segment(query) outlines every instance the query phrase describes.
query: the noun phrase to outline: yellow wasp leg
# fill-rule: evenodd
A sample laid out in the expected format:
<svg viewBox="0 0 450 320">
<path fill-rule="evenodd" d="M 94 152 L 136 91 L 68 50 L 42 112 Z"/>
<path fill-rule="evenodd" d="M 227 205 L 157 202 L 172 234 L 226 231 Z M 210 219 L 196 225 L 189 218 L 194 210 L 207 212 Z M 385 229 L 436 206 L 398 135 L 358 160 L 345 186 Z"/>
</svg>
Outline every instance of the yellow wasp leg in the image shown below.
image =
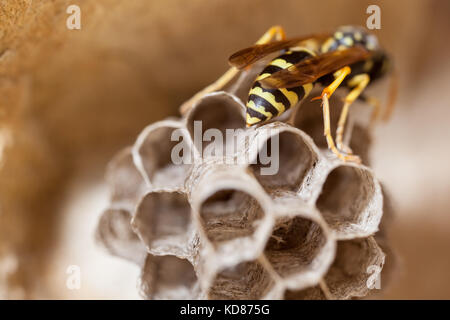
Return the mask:
<svg viewBox="0 0 450 320">
<path fill-rule="evenodd" d="M 329 98 L 342 83 L 347 75 L 351 73 L 351 67 L 347 66 L 340 69 L 334 73 L 335 80 L 329 85 L 323 89 L 321 96 L 313 98 L 312 100 L 322 99 L 323 112 L 324 126 L 324 134 L 326 138 L 329 149 L 340 159 L 346 161 L 350 161 L 360 163 L 361 161 L 359 157 L 351 155 L 346 155 L 341 153 L 336 147 L 331 134 L 330 119 L 329 102 Z"/>
<path fill-rule="evenodd" d="M 180 107 L 180 113 L 183 115 L 188 112 L 193 105 L 202 97 L 206 94 L 219 90 L 226 86 L 240 71 L 239 69 L 233 67 L 229 69 L 216 81 L 197 93 Z M 257 44 L 263 44 L 271 42 L 274 39 L 279 40 L 283 40 L 286 38 L 284 29 L 280 26 L 271 26 L 256 43 Z"/>
<path fill-rule="evenodd" d="M 327 300 L 336 300 L 336 298 L 335 298 L 326 284 L 325 280 L 322 279 L 319 283 L 319 285 L 323 292 Z"/>
<path fill-rule="evenodd" d="M 350 93 L 345 97 L 344 101 L 344 105 L 341 112 L 336 133 L 336 143 L 338 149 L 351 154 L 351 149 L 343 144 L 343 140 L 345 124 L 348 116 L 349 108 L 367 86 L 370 81 L 369 75 L 365 74 L 361 74 L 353 77 L 348 83 L 349 87 L 354 87 Z M 374 109 L 372 116 L 372 121 L 379 111 L 375 104 Z M 370 103 L 374 101 L 368 101 Z"/>
<path fill-rule="evenodd" d="M 213 83 L 206 87 L 202 90 L 198 92 L 191 98 L 180 106 L 180 113 L 183 115 L 187 113 L 196 102 L 205 95 L 212 92 L 217 91 L 224 87 L 228 83 L 238 74 L 239 70 L 235 68 L 231 68 L 225 72 L 220 78 Z"/>
<path fill-rule="evenodd" d="M 326 92 L 322 98 L 323 113 L 324 125 L 324 134 L 326 138 L 329 149 L 339 158 L 344 161 L 349 161 L 358 163 L 362 162 L 358 156 L 342 154 L 336 147 L 334 143 L 333 139 L 331 135 L 330 122 L 330 116 L 328 96 Z"/>
<path fill-rule="evenodd" d="M 332 97 L 331 96 L 335 91 L 341 84 L 345 78 L 345 77 L 351 73 L 351 67 L 347 66 L 340 69 L 334 73 L 335 80 L 329 85 L 323 89 L 321 96 L 315 97 L 311 99 L 311 101 L 321 99 L 323 100 L 324 95 L 327 95 L 328 98 Z"/>
<path fill-rule="evenodd" d="M 286 36 L 283 27 L 276 25 L 278 26 L 273 26 L 266 31 L 263 35 L 256 43 L 257 44 L 265 44 L 270 42 L 274 39 L 278 40 L 285 40 Z"/>
</svg>

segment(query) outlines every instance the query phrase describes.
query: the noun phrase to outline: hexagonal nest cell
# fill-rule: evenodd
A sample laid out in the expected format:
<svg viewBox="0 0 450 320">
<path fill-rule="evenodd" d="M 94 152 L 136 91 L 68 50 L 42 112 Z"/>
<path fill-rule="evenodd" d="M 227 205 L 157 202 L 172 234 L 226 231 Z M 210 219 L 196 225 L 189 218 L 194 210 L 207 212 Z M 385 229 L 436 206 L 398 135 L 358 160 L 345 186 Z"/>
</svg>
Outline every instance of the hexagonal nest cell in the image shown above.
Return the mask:
<svg viewBox="0 0 450 320">
<path fill-rule="evenodd" d="M 208 291 L 208 298 L 213 299 L 239 299 L 252 300 L 264 298 L 275 285 L 275 281 L 263 266 L 258 262 L 252 261 L 250 262 L 242 262 L 235 266 L 223 270 L 216 274 Z"/>
<path fill-rule="evenodd" d="M 177 189 L 181 188 L 191 165 L 185 164 L 174 164 L 172 153 L 176 145 L 180 143 L 172 135 L 176 129 L 181 129 L 176 121 L 167 121 L 155 124 L 148 127 L 144 130 L 138 138 L 133 150 L 133 158 L 134 162 L 149 186 L 155 189 Z M 181 157 L 190 155 L 180 155 Z"/>
<path fill-rule="evenodd" d="M 111 191 L 111 200 L 116 206 L 119 205 L 125 207 L 129 210 L 133 210 L 133 204 L 138 201 L 145 189 L 144 180 L 140 173 L 134 165 L 131 149 L 132 148 L 128 147 L 119 152 L 110 162 L 106 171 L 106 179 Z"/>
<path fill-rule="evenodd" d="M 250 165 L 250 168 L 257 179 L 268 192 L 281 190 L 298 191 L 305 177 L 312 169 L 318 160 L 318 156 L 308 143 L 303 138 L 303 137 L 294 131 L 282 131 L 269 138 L 268 138 L 258 153 L 256 163 Z M 261 171 L 265 168 L 271 167 L 272 163 L 266 163 L 260 160 L 263 155 L 273 159 L 278 159 L 278 169 L 277 173 L 270 175 Z M 276 158 L 275 150 L 278 150 L 278 155 Z M 278 146 L 276 147 L 272 146 L 275 142 Z"/>
<path fill-rule="evenodd" d="M 372 173 L 368 170 L 360 167 L 347 165 L 334 167 L 328 175 L 316 204 L 318 209 L 322 212 L 324 218 L 331 228 L 335 230 L 339 238 L 350 238 L 358 236 L 368 236 L 376 232 L 381 219 L 382 211 L 382 197 L 380 189 L 373 177 Z"/>
<path fill-rule="evenodd" d="M 198 292 L 198 286 L 197 277 L 191 263 L 187 260 L 170 255 L 162 256 L 156 256 L 148 255 L 144 264 L 139 282 L 141 294 L 146 298 L 151 299 L 189 299 L 194 297 Z"/>
<path fill-rule="evenodd" d="M 333 297 L 337 299 L 346 299 L 356 297 L 364 297 L 372 288 L 380 289 L 381 273 L 385 260 L 385 255 L 381 249 L 377 244 L 373 237 L 342 241 L 338 242 L 336 257 L 334 262 L 325 277 L 325 281 Z"/>
<path fill-rule="evenodd" d="M 382 239 L 384 248 L 389 251 L 388 241 L 384 232 L 381 239 L 377 234 L 383 213 L 383 190 L 371 170 L 365 166 L 343 162 L 322 148 L 324 141 L 321 108 L 305 105 L 293 110 L 287 123 L 275 121 L 263 126 L 245 129 L 245 108 L 241 89 L 248 86 L 255 73 L 247 70 L 224 92 L 214 92 L 201 97 L 182 118 L 165 120 L 146 127 L 133 146 L 114 159 L 108 170 L 109 182 L 113 192 L 109 207 L 124 213 L 106 211 L 99 224 L 100 240 L 112 253 L 133 261 L 142 267 L 141 290 L 143 297 L 153 299 L 347 299 L 369 295 L 367 268 L 375 268 L 370 272 L 378 274 L 384 268 L 385 256 L 375 240 Z M 207 129 L 215 129 L 225 137 L 227 129 L 238 129 L 245 142 L 233 155 L 234 159 L 248 159 L 243 163 L 227 163 L 224 155 L 205 156 L 200 153 L 213 140 L 195 144 L 196 135 L 202 136 Z M 189 149 L 199 152 L 193 164 L 175 165 L 171 159 L 172 148 L 179 141 L 171 141 L 171 136 L 175 129 L 180 129 Z M 260 154 L 265 145 L 269 151 L 274 145 L 278 147 L 279 170 L 269 175 L 262 174 L 262 169 L 271 164 L 263 163 Z M 356 129 L 357 138 L 347 137 L 355 150 L 368 150 L 368 138 Z M 272 131 L 262 142 L 257 140 L 268 127 Z M 351 121 L 347 124 L 348 134 L 359 125 Z M 201 131 L 195 132 L 195 121 L 201 121 Z M 126 251 L 130 246 L 137 250 Z M 333 99 L 330 104 L 340 103 Z M 339 111 L 337 105 L 333 115 Z"/>
<path fill-rule="evenodd" d="M 215 244 L 237 238 L 249 236 L 254 232 L 258 222 L 264 215 L 263 210 L 256 200 L 246 193 L 236 190 L 229 189 L 227 190 L 220 190 L 208 198 L 202 205 L 200 211 L 200 220 L 207 236 L 210 241 Z"/>
<path fill-rule="evenodd" d="M 143 197 L 136 209 L 136 213 L 131 223 L 137 234 L 138 234 L 149 251 L 155 254 L 160 254 L 168 251 L 174 252 L 179 256 L 183 256 L 184 246 L 189 243 L 193 230 L 190 207 L 185 194 L 178 192 L 151 192 Z"/>
<path fill-rule="evenodd" d="M 316 223 L 310 220 L 298 217 L 292 218 L 282 218 L 277 219 L 275 226 L 269 240 L 266 245 L 264 252 L 267 258 L 271 263 L 277 273 L 282 277 L 288 277 L 293 274 L 300 273 L 311 265 L 318 254 L 325 244 L 326 240 L 326 236 L 320 226 Z"/>
<path fill-rule="evenodd" d="M 197 151 L 201 152 L 212 142 L 202 138 L 207 130 L 210 129 L 220 132 L 221 136 L 226 136 L 226 129 L 245 129 L 244 107 L 235 97 L 229 94 L 223 92 L 209 95 L 200 101 L 191 111 L 187 116 L 186 120 L 187 124 L 187 128 L 191 138 L 193 141 Z M 197 126 L 197 131 L 200 136 L 196 138 L 196 124 Z M 198 140 L 202 145 L 197 145 Z M 225 154 L 224 150 L 221 154 Z M 226 146 L 224 143 L 224 149 Z"/>
<path fill-rule="evenodd" d="M 131 219 L 131 215 L 127 210 L 108 208 L 103 213 L 99 221 L 96 236 L 97 241 L 101 242 L 108 252 L 113 255 L 132 261 L 138 264 L 142 262 L 145 257 L 145 247 L 137 235 L 132 229 L 130 223 Z"/>
</svg>

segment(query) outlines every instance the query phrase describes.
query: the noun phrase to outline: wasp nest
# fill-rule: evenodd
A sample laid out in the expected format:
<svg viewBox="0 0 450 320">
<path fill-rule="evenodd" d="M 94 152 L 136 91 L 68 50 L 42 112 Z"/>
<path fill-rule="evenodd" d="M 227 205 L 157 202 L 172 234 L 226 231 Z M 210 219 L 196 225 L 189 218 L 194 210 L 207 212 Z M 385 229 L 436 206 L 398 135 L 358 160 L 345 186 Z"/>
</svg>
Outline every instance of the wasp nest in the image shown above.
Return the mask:
<svg viewBox="0 0 450 320">
<path fill-rule="evenodd" d="M 111 162 L 107 171 L 107 180 L 111 188 L 111 202 L 99 221 L 97 237 L 111 253 L 134 262 L 142 268 L 139 287 L 144 298 L 155 299 L 345 299 L 366 296 L 376 284 L 385 263 L 385 255 L 375 239 L 386 243 L 384 236 L 378 232 L 383 212 L 383 194 L 381 186 L 368 167 L 340 161 L 326 149 L 324 143 L 321 107 L 307 103 L 287 114 L 286 122 L 273 122 L 257 128 L 245 128 L 245 108 L 243 103 L 257 71 L 257 67 L 243 73 L 223 91 L 207 94 L 197 102 L 183 118 L 160 121 L 145 128 L 134 145 L 120 152 Z M 226 129 L 241 129 L 235 137 L 237 141 L 233 152 L 225 152 L 229 147 L 227 139 L 222 151 L 207 152 L 211 139 L 197 139 L 196 121 L 201 121 L 200 137 L 207 129 L 214 128 L 226 135 Z M 346 143 L 367 163 L 367 153 L 370 139 L 363 126 L 350 121 Z M 274 175 L 261 174 L 269 165 L 261 160 L 260 152 L 276 141 L 279 148 L 279 168 Z M 194 160 L 175 165 L 172 154 L 184 140 L 183 158 L 190 152 Z M 336 117 L 342 104 L 337 97 L 330 100 Z"/>
</svg>

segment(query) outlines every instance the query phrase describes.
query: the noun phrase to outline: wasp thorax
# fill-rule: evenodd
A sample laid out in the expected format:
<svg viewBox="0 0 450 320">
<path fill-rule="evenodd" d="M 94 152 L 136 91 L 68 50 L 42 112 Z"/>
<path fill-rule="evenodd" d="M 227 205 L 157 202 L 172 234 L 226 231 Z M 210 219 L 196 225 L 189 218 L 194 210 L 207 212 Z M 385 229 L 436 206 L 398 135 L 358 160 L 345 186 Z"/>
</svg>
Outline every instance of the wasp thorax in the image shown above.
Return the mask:
<svg viewBox="0 0 450 320">
<path fill-rule="evenodd" d="M 325 41 L 321 47 L 321 52 L 323 53 L 332 51 L 337 50 L 341 50 L 355 46 L 361 46 L 371 51 L 378 50 L 379 46 L 378 41 L 375 35 L 368 33 L 364 28 L 355 26 L 343 26 L 338 28 L 335 32 L 329 39 Z"/>
</svg>

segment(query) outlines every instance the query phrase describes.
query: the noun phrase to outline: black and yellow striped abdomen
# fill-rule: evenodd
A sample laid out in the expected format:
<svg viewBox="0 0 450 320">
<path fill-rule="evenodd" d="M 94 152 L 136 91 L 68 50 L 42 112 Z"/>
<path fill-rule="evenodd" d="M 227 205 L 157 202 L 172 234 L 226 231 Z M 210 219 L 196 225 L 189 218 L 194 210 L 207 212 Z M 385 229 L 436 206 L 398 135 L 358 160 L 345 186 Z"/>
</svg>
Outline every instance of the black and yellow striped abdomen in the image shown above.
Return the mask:
<svg viewBox="0 0 450 320">
<path fill-rule="evenodd" d="M 287 68 L 310 56 L 314 55 L 314 53 L 304 48 L 292 48 L 271 61 L 259 75 L 249 93 L 247 105 L 247 124 L 248 126 L 267 121 L 272 118 L 281 114 L 295 105 L 309 94 L 314 84 L 307 84 L 293 88 L 267 89 L 263 88 L 259 82 L 261 80 L 280 70 Z"/>
</svg>

